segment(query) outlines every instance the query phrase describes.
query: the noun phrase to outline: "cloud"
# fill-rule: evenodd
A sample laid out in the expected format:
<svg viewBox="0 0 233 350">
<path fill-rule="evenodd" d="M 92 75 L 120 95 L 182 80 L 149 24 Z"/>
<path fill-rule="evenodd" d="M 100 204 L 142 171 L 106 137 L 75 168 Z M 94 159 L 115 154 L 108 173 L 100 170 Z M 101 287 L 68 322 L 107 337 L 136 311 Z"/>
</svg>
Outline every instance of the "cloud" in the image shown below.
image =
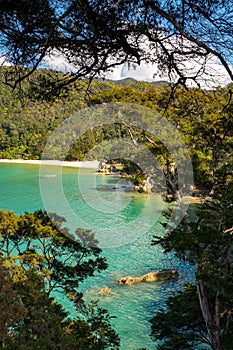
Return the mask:
<svg viewBox="0 0 233 350">
<path fill-rule="evenodd" d="M 2 54 L 2 56 L 0 53 L 0 66 L 12 66 L 12 65 L 8 60 L 6 56 Z"/>
<path fill-rule="evenodd" d="M 66 59 L 65 56 L 61 55 L 57 50 L 53 50 L 53 51 L 45 56 L 43 60 L 43 66 L 44 66 L 49 69 L 54 70 L 65 72 L 73 72 L 74 70 L 74 66 L 69 63 Z"/>
<path fill-rule="evenodd" d="M 155 75 L 157 71 L 157 69 L 156 65 L 152 64 L 148 65 L 150 64 L 141 63 L 140 66 L 136 66 L 130 67 L 129 68 L 127 64 L 122 65 L 116 69 L 114 68 L 112 72 L 106 73 L 105 76 L 106 79 L 117 80 L 127 78 L 133 78 L 136 80 L 146 81 L 150 81 L 161 80 L 160 76 Z"/>
<path fill-rule="evenodd" d="M 212 56 L 206 63 L 204 71 L 201 68 L 201 61 L 187 61 L 182 63 L 187 74 L 187 76 L 191 77 L 195 75 L 199 70 L 200 72 L 197 81 L 201 88 L 213 88 L 219 86 L 225 86 L 231 81 L 224 67 Z M 149 82 L 160 81 L 170 81 L 169 77 L 165 75 L 161 75 L 156 64 L 149 64 L 143 63 L 139 66 L 130 67 L 126 64 L 121 66 L 114 69 L 110 72 L 105 74 L 105 78 L 111 80 L 118 80 L 126 78 L 132 78 L 136 80 Z M 197 86 L 191 79 L 186 82 L 190 86 Z"/>
<path fill-rule="evenodd" d="M 161 40 L 163 40 L 163 45 L 168 53 L 173 53 L 173 57 L 176 61 L 176 65 L 179 71 L 186 77 L 187 77 L 186 84 L 190 86 L 199 86 L 202 88 L 212 88 L 218 86 L 224 86 L 231 81 L 226 70 L 216 57 L 212 55 L 194 55 L 193 52 L 198 52 L 198 48 L 187 40 L 179 36 L 165 37 L 164 38 L 161 32 Z M 133 78 L 137 80 L 150 82 L 157 81 L 170 81 L 174 82 L 178 80 L 179 76 L 175 71 L 170 76 L 161 70 L 156 62 L 158 54 L 165 60 L 164 55 L 164 49 L 161 48 L 149 42 L 146 36 L 143 41 L 139 45 L 141 50 L 146 53 L 151 61 L 151 63 L 147 63 L 143 62 L 139 65 L 131 65 L 125 64 L 115 70 L 114 68 L 112 72 L 106 73 L 105 78 L 115 80 L 126 78 Z"/>
</svg>

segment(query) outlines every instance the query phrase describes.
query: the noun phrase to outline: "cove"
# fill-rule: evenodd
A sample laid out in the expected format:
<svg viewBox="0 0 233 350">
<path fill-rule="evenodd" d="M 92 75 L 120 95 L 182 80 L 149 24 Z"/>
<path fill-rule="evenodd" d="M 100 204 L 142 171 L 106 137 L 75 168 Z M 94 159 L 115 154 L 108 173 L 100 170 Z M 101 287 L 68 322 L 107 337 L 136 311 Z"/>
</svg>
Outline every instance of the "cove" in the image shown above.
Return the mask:
<svg viewBox="0 0 233 350">
<path fill-rule="evenodd" d="M 48 168 L 48 177 L 40 178 L 39 166 L 33 165 L 9 164 L 0 164 L 0 189 L 1 209 L 14 211 L 18 214 L 29 212 L 44 208 L 41 192 L 40 183 L 44 182 L 44 187 L 49 189 L 49 203 L 59 215 L 66 217 L 68 226 L 72 229 L 77 227 L 75 222 L 69 218 L 70 213 L 81 218 L 85 227 L 92 227 L 97 239 L 102 241 L 103 251 L 102 255 L 106 257 L 109 266 L 107 270 L 86 281 L 81 287 L 87 301 L 98 299 L 100 306 L 108 309 L 111 315 L 116 316 L 112 322 L 121 339 L 121 350 L 130 350 L 142 348 L 149 350 L 156 349 L 156 343 L 152 342 L 149 336 L 150 332 L 150 326 L 149 321 L 159 308 L 165 308 L 165 301 L 173 291 L 182 289 L 183 284 L 193 280 L 193 268 L 177 259 L 171 254 L 164 255 L 159 246 L 151 246 L 152 235 L 163 235 L 163 230 L 160 224 L 163 203 L 158 195 L 151 195 L 149 202 L 147 195 L 135 194 L 129 191 L 126 183 L 118 177 L 110 176 L 97 176 L 92 169 L 84 169 L 80 172 L 73 168 L 62 168 L 62 186 L 67 203 L 66 204 L 57 197 L 57 186 L 58 176 L 49 176 L 56 175 L 57 168 L 52 166 Z M 126 286 L 116 284 L 115 280 L 123 276 L 140 276 L 149 272 L 167 268 L 179 269 L 179 276 L 177 280 L 155 283 L 143 283 Z M 104 286 L 111 288 L 113 295 L 99 295 L 98 292 Z"/>
</svg>

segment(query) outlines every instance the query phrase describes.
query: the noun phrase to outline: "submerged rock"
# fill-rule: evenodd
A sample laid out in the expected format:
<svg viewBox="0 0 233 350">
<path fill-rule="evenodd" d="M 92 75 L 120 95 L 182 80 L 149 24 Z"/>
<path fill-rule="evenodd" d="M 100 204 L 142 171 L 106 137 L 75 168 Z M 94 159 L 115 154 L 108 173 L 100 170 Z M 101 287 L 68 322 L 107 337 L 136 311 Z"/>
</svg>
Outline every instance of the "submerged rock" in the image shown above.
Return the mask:
<svg viewBox="0 0 233 350">
<path fill-rule="evenodd" d="M 148 273 L 140 277 L 136 277 L 128 276 L 120 278 L 121 279 L 116 280 L 116 283 L 120 284 L 131 285 L 134 283 L 144 282 L 148 282 L 165 281 L 165 280 L 178 278 L 178 270 L 172 269 L 164 269 L 166 270 L 157 271 Z"/>
<path fill-rule="evenodd" d="M 108 295 L 112 294 L 112 290 L 109 288 L 105 286 L 106 287 L 104 287 L 97 293 L 100 294 L 104 294 Z"/>
</svg>

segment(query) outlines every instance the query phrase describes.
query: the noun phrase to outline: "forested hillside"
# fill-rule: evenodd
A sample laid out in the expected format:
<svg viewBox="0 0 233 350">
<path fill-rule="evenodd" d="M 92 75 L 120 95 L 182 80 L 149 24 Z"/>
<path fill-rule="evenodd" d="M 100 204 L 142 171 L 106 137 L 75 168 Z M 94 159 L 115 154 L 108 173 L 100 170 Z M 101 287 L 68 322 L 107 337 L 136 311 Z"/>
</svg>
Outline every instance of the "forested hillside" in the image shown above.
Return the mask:
<svg viewBox="0 0 233 350">
<path fill-rule="evenodd" d="M 20 89 L 13 92 L 11 88 L 1 83 L 0 90 L 0 157 L 11 159 L 17 158 L 28 159 L 40 159 L 47 139 L 54 129 L 64 120 L 85 107 L 92 106 L 103 103 L 116 102 L 129 102 L 147 107 L 164 116 L 175 126 L 187 146 L 193 165 L 196 186 L 212 187 L 217 172 L 224 169 L 224 164 L 229 163 L 232 152 L 232 134 L 233 124 L 232 120 L 233 104 L 230 87 L 220 88 L 213 91 L 203 91 L 197 88 L 191 88 L 187 90 L 179 88 L 174 91 L 165 83 L 155 84 L 127 79 L 118 82 L 94 81 L 89 87 L 88 82 L 81 80 L 54 95 L 49 95 L 48 82 L 48 75 L 42 70 L 36 72 L 31 79 L 30 85 L 27 81 L 23 82 Z M 164 158 L 161 160 L 164 166 L 169 157 L 163 145 L 152 135 L 145 135 L 143 130 L 139 131 L 129 130 L 126 126 L 112 125 L 103 129 L 93 128 L 75 142 L 66 156 L 66 160 L 82 160 L 87 152 L 104 140 L 108 140 L 115 137 L 121 137 L 141 143 L 147 146 L 157 158 Z M 62 73 L 51 72 L 51 79 L 58 79 Z M 43 90 L 37 88 L 37 83 L 43 81 Z M 58 159 L 59 154 L 54 153 Z M 93 153 L 93 158 L 97 154 Z"/>
</svg>

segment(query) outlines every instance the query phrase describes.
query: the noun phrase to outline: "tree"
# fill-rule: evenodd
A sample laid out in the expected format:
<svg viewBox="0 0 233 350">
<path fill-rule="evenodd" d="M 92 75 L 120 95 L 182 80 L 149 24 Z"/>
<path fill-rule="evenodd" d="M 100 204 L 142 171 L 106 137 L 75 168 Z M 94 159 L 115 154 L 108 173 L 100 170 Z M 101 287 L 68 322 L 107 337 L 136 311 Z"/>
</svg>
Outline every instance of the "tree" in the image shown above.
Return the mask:
<svg viewBox="0 0 233 350">
<path fill-rule="evenodd" d="M 211 348 L 214 350 L 230 349 L 232 347 L 233 321 L 232 317 L 233 305 L 232 300 L 233 282 L 232 275 L 233 261 L 232 257 L 233 249 L 233 226 L 232 211 L 233 199 L 232 195 L 233 183 L 225 177 L 225 182 L 215 188 L 212 198 L 203 205 L 198 212 L 196 219 L 190 220 L 186 217 L 181 224 L 173 231 L 168 233 L 162 238 L 156 237 L 155 244 L 161 244 L 166 253 L 173 250 L 178 257 L 183 260 L 188 261 L 196 266 L 196 289 L 199 305 L 205 326 Z"/>
<path fill-rule="evenodd" d="M 13 286 L 13 282 L 11 277 L 7 269 L 3 264 L 2 258 L 0 260 L 0 307 L 2 311 L 0 319 L 0 345 L 1 347 L 5 339 L 9 338 L 9 329 L 16 326 L 21 319 L 26 316 L 26 310 L 19 295 L 16 290 L 14 290 Z M 8 312 L 4 312 L 5 309 Z"/>
<path fill-rule="evenodd" d="M 206 73 L 208 62 L 213 57 L 220 62 L 232 81 L 233 75 L 231 68 L 232 46 L 232 17 L 233 8 L 231 0 L 198 1 L 190 1 L 182 0 L 178 1 L 124 0 L 115 1 L 109 0 L 82 1 L 78 0 L 63 1 L 49 0 L 37 0 L 32 2 L 28 0 L 1 0 L 0 15 L 0 46 L 2 53 L 14 66 L 13 71 L 6 74 L 6 82 L 13 85 L 18 84 L 25 78 L 30 76 L 35 69 L 41 66 L 46 55 L 54 53 L 63 55 L 69 65 L 74 67 L 71 75 L 65 75 L 61 80 L 57 77 L 47 77 L 52 85 L 67 85 L 79 78 L 93 78 L 113 67 L 125 63 L 133 66 L 145 62 L 156 62 L 161 73 L 166 72 L 171 79 L 175 79 L 179 83 L 185 84 L 187 80 L 192 80 L 198 84 L 198 78 Z M 198 64 L 197 69 L 187 67 L 183 63 L 192 60 Z"/>
<path fill-rule="evenodd" d="M 210 345 L 204 321 L 202 317 L 200 306 L 198 302 L 197 291 L 194 285 L 189 284 L 185 286 L 184 291 L 179 291 L 167 299 L 166 304 L 166 309 L 160 309 L 151 321 L 151 335 L 155 341 L 161 341 L 158 345 L 158 350 L 167 349 L 171 350 L 176 349 L 182 350 L 193 349 L 198 345 L 203 344 Z"/>
<path fill-rule="evenodd" d="M 3 349 L 61 349 L 75 349 L 79 350 L 86 349 L 117 349 L 119 345 L 119 339 L 110 324 L 110 316 L 107 311 L 101 308 L 95 303 L 87 305 L 83 302 L 82 294 L 78 292 L 78 285 L 89 276 L 93 276 L 96 271 L 100 271 L 106 268 L 105 259 L 99 256 L 101 250 L 97 247 L 92 233 L 77 229 L 77 236 L 71 236 L 67 229 L 62 228 L 63 218 L 53 215 L 54 222 L 41 210 L 31 214 L 27 213 L 19 217 L 14 213 L 0 211 L 0 243 L 1 255 L 0 276 L 1 280 L 0 301 L 2 308 L 0 321 L 1 325 L 0 341 Z M 78 235 L 85 241 L 91 243 L 91 247 L 82 245 Z M 68 312 L 60 302 L 57 295 L 61 295 L 63 301 L 68 307 Z"/>
</svg>

